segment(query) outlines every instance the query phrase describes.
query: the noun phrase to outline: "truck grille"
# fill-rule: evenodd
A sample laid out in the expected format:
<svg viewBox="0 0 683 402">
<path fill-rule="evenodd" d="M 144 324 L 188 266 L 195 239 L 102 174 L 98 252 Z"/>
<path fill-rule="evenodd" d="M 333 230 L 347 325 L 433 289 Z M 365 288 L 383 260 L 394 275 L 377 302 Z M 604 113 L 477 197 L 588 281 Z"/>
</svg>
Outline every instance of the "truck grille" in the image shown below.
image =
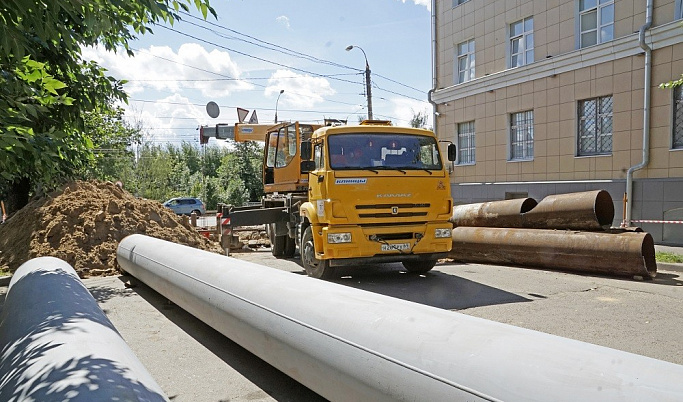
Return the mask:
<svg viewBox="0 0 683 402">
<path fill-rule="evenodd" d="M 356 205 L 356 210 L 363 211 L 363 213 L 359 213 L 359 218 L 396 218 L 419 217 L 423 217 L 427 216 L 427 211 L 415 211 L 411 209 L 422 209 L 431 207 L 429 203 L 420 203 L 416 204 L 412 203 L 408 203 L 404 204 L 382 204 L 360 205 Z M 398 213 L 391 212 L 391 208 L 398 208 Z M 384 211 L 388 209 L 388 213 Z"/>
</svg>

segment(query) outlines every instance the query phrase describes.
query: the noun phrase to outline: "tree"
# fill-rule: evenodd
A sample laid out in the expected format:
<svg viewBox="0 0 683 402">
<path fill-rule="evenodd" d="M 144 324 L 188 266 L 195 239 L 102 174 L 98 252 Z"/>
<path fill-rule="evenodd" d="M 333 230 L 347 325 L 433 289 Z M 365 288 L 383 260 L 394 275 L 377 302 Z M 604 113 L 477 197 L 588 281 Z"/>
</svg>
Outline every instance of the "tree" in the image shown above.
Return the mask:
<svg viewBox="0 0 683 402">
<path fill-rule="evenodd" d="M 416 113 L 412 110 L 413 116 L 410 122 L 410 126 L 416 128 L 422 128 L 426 126 L 427 122 L 427 113 L 425 112 L 420 112 Z"/>
<path fill-rule="evenodd" d="M 200 10 L 206 19 L 209 12 L 217 16 L 207 0 L 145 0 L 129 1 L 107 0 L 54 0 L 46 2 L 41 0 L 11 0 L 0 4 L 0 189 L 7 189 L 9 210 L 18 209 L 27 203 L 29 193 L 36 184 L 58 183 L 72 175 L 94 160 L 92 138 L 85 128 L 84 116 L 87 112 L 98 113 L 111 109 L 113 102 L 127 100 L 122 87 L 123 82 L 107 76 L 103 68 L 92 62 L 86 62 L 81 57 L 80 49 L 84 46 L 102 45 L 109 50 L 116 50 L 119 46 L 132 55 L 128 42 L 138 34 L 145 34 L 155 24 L 163 22 L 172 23 L 180 18 L 178 12 L 193 6 Z"/>
</svg>

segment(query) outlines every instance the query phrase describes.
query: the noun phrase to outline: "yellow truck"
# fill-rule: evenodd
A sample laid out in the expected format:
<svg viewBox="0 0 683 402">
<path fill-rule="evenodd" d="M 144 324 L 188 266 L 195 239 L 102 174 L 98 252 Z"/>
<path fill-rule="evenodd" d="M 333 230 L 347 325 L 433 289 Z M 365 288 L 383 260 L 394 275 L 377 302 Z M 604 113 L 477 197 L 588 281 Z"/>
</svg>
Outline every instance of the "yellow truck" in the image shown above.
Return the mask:
<svg viewBox="0 0 683 402">
<path fill-rule="evenodd" d="M 324 279 L 334 277 L 336 267 L 400 261 L 408 272 L 423 273 L 433 268 L 439 258 L 446 257 L 451 248 L 452 208 L 448 170 L 435 135 L 428 130 L 392 126 L 389 121 L 365 121 L 358 125 L 319 126 L 296 122 L 249 128 L 255 140 L 260 134 L 265 143 L 263 177 L 265 195 L 260 206 L 223 210 L 223 219 L 232 227 L 266 223 L 274 255 L 291 257 L 299 249 L 302 265 L 309 276 Z M 456 147 L 452 143 L 447 146 L 447 161 L 455 160 Z M 234 129 L 236 141 L 241 129 L 238 124 Z"/>
</svg>

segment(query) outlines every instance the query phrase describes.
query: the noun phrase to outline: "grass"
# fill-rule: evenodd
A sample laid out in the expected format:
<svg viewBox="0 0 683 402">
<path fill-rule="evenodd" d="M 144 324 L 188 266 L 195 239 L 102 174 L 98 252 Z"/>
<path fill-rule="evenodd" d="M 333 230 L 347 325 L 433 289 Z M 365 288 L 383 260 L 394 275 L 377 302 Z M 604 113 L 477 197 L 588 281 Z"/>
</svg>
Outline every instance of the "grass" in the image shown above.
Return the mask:
<svg viewBox="0 0 683 402">
<path fill-rule="evenodd" d="M 656 262 L 671 263 L 683 263 L 683 255 L 665 252 L 656 252 Z"/>
</svg>

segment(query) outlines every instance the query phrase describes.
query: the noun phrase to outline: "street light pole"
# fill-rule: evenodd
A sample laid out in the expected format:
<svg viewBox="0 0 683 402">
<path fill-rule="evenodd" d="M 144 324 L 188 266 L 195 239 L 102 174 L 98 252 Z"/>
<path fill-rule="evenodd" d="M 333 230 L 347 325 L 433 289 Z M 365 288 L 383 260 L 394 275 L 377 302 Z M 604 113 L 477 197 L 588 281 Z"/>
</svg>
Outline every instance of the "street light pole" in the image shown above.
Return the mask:
<svg viewBox="0 0 683 402">
<path fill-rule="evenodd" d="M 276 123 L 278 122 L 277 111 L 279 101 L 280 97 L 284 91 L 284 89 L 281 89 L 277 98 L 276 102 L 275 113 L 275 117 L 274 122 Z"/>
<path fill-rule="evenodd" d="M 366 53 L 360 46 L 349 45 L 346 49 L 346 51 L 350 51 L 354 48 L 358 48 L 362 51 L 365 58 L 365 75 L 366 93 L 367 99 L 368 117 L 369 121 L 373 119 L 372 102 L 371 86 L 370 69 Z"/>
</svg>

